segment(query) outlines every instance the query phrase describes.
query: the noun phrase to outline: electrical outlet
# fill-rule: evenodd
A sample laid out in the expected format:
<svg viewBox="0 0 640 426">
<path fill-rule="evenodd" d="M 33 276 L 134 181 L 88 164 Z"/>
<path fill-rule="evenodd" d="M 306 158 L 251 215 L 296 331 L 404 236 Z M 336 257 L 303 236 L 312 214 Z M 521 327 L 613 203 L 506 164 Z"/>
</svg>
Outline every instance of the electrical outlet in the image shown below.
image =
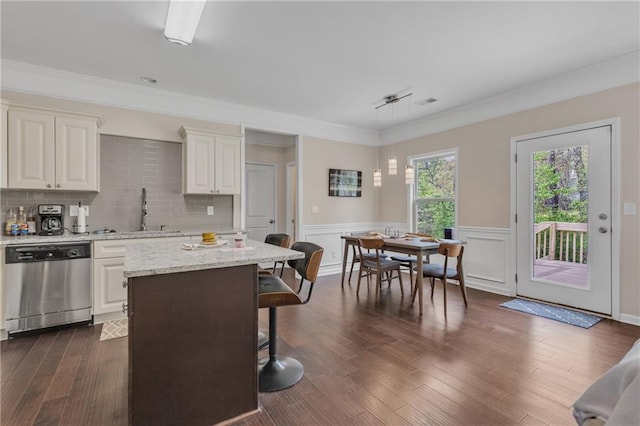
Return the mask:
<svg viewBox="0 0 640 426">
<path fill-rule="evenodd" d="M 333 258 L 337 257 L 337 253 L 336 249 L 332 249 L 332 250 L 331 254 Z"/>
<path fill-rule="evenodd" d="M 207 215 L 214 215 L 214 206 L 207 206 Z"/>
</svg>

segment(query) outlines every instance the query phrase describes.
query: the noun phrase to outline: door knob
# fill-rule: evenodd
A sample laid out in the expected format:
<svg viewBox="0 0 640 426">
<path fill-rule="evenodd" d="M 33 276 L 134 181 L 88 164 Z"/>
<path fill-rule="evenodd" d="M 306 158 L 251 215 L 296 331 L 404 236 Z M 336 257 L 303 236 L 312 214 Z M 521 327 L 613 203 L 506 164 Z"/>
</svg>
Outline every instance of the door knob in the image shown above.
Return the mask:
<svg viewBox="0 0 640 426">
<path fill-rule="evenodd" d="M 606 220 L 607 219 L 607 215 L 604 213 L 600 213 L 602 214 L 599 214 L 598 218 L 602 220 Z"/>
<path fill-rule="evenodd" d="M 598 231 L 601 233 L 607 233 L 607 227 L 602 226 L 598 228 Z"/>
<path fill-rule="evenodd" d="M 275 220 L 272 219 L 268 222 L 271 224 L 275 223 Z"/>
</svg>

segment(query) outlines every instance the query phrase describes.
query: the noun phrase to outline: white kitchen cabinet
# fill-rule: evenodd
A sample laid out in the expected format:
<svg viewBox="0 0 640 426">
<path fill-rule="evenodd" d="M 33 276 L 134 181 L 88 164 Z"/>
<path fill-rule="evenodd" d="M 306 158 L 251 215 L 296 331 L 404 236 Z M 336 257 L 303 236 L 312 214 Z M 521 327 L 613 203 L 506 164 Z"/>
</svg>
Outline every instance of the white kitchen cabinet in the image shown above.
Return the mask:
<svg viewBox="0 0 640 426">
<path fill-rule="evenodd" d="M 188 194 L 228 194 L 235 195 L 240 194 L 240 180 L 241 160 L 240 155 L 241 135 L 221 134 L 181 127 L 180 132 L 181 136 L 186 139 L 183 148 L 183 193 Z"/>
<path fill-rule="evenodd" d="M 7 152 L 8 130 L 8 105 L 6 101 L 0 99 L 1 113 L 0 140 L 0 188 L 7 188 Z"/>
<path fill-rule="evenodd" d="M 94 241 L 93 246 L 93 311 L 94 315 L 98 315 L 116 312 L 122 312 L 122 318 L 126 316 L 123 311 L 123 305 L 127 300 L 127 290 L 123 285 L 124 279 L 123 275 L 124 269 L 125 250 L 126 244 L 134 240 L 110 240 L 108 241 Z"/>
<path fill-rule="evenodd" d="M 100 116 L 75 114 L 28 108 L 15 108 L 10 105 L 8 113 L 8 146 L 7 187 L 13 189 L 68 190 L 99 191 L 99 161 L 98 128 L 102 121 Z"/>
</svg>

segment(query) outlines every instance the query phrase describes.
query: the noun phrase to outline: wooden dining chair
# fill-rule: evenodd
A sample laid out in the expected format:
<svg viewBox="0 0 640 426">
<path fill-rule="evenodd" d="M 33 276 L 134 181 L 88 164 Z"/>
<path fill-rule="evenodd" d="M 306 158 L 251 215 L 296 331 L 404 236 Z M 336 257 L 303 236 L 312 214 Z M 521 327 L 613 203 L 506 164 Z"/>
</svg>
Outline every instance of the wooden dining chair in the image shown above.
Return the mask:
<svg viewBox="0 0 640 426">
<path fill-rule="evenodd" d="M 358 253 L 356 245 L 351 245 L 352 251 L 352 260 L 348 280 L 347 280 L 349 285 L 351 284 L 350 282 L 355 264 L 360 262 L 360 254 Z M 370 252 L 370 250 L 366 250 L 368 251 L 363 253 L 364 257 L 371 259 L 375 259 L 376 255 L 375 253 Z M 381 251 L 379 255 L 382 259 L 388 258 L 388 254 Z"/>
<path fill-rule="evenodd" d="M 393 278 L 393 271 L 397 272 L 396 278 L 398 278 L 400 284 L 401 294 L 404 295 L 403 283 L 400 269 L 401 263 L 396 261 L 390 260 L 381 256 L 381 251 L 384 244 L 384 240 L 379 238 L 362 238 L 358 240 L 358 247 L 360 266 L 356 294 L 360 293 L 359 292 L 362 277 L 366 275 L 368 284 L 372 275 L 376 275 L 376 299 L 382 282 L 386 281 L 390 284 Z M 374 250 L 369 253 L 368 250 Z"/>
<path fill-rule="evenodd" d="M 413 272 L 415 268 L 415 264 L 417 263 L 417 257 L 413 255 L 391 255 L 390 259 L 396 261 L 401 262 L 401 266 L 408 269 L 410 276 L 410 282 L 413 283 L 414 281 L 413 276 Z M 408 237 L 418 237 L 433 238 L 430 234 L 422 233 L 406 233 L 405 235 Z M 427 254 L 424 258 L 424 263 L 429 263 L 429 255 Z M 413 293 L 413 286 L 412 291 Z"/>
<path fill-rule="evenodd" d="M 465 305 L 468 306 L 468 304 L 462 263 L 464 248 L 463 244 L 440 243 L 438 252 L 445 257 L 444 265 L 431 263 L 424 265 L 422 270 L 423 278 L 429 278 L 431 286 L 431 298 L 433 300 L 435 283 L 436 278 L 440 280 L 443 284 L 444 306 L 444 313 L 446 318 L 447 312 L 447 280 L 452 279 L 458 281 Z M 417 292 L 417 278 L 413 290 L 412 303 L 414 302 Z M 457 261 L 455 268 L 449 266 L 449 259 L 453 259 L 454 257 Z"/>
<path fill-rule="evenodd" d="M 290 236 L 288 234 L 280 233 L 278 234 L 268 234 L 265 238 L 265 243 L 285 248 L 289 248 L 291 240 Z M 280 272 L 279 276 L 282 277 L 285 266 L 284 261 L 275 261 L 273 268 L 273 274 L 276 274 L 276 271 L 278 263 L 282 263 L 282 268 Z"/>
</svg>

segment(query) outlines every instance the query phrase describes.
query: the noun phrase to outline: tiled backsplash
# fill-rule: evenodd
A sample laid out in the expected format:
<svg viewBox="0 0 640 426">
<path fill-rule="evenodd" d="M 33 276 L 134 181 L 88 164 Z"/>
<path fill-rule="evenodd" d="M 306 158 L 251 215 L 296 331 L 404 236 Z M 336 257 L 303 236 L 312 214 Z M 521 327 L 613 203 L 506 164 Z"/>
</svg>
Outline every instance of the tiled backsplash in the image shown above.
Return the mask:
<svg viewBox="0 0 640 426">
<path fill-rule="evenodd" d="M 65 227 L 71 229 L 75 218 L 69 216 L 69 206 L 78 204 L 89 205 L 88 230 L 92 231 L 106 227 L 120 231 L 140 230 L 142 205 L 142 187 L 146 188 L 148 204 L 147 230 L 159 230 L 161 225 L 166 225 L 166 229 L 184 230 L 219 229 L 231 229 L 233 225 L 233 197 L 225 195 L 182 195 L 182 145 L 178 143 L 147 140 L 115 136 L 101 135 L 100 158 L 100 193 L 92 193 L 69 191 L 30 191 L 2 190 L 0 194 L 0 207 L 4 225 L 8 209 L 25 206 L 25 211 L 40 204 L 65 204 Z M 214 216 L 207 215 L 207 206 L 214 206 Z"/>
</svg>

